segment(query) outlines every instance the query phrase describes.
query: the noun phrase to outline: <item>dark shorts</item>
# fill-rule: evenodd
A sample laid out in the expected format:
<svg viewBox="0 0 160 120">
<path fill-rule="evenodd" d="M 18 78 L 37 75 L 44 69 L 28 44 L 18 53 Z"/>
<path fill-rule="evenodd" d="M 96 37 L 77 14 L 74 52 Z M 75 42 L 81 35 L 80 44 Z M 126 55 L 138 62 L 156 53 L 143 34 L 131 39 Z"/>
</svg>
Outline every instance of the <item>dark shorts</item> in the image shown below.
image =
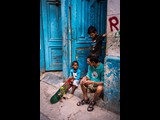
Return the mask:
<svg viewBox="0 0 160 120">
<path fill-rule="evenodd" d="M 98 85 L 92 84 L 88 85 L 84 85 L 86 88 L 90 90 L 90 92 L 96 92 Z"/>
</svg>

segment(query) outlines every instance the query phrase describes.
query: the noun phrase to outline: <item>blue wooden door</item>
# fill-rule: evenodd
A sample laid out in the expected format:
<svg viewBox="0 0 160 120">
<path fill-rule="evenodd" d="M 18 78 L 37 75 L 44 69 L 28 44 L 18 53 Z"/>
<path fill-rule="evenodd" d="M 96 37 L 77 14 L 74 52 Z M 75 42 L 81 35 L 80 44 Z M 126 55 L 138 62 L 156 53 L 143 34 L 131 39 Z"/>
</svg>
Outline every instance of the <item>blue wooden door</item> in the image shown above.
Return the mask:
<svg viewBox="0 0 160 120">
<path fill-rule="evenodd" d="M 69 21 L 71 24 L 71 41 L 70 43 L 72 47 L 71 48 L 71 54 L 72 58 L 71 61 L 76 60 L 78 60 L 79 64 L 79 68 L 80 68 L 82 72 L 82 76 L 86 75 L 87 70 L 88 66 L 86 60 L 86 59 L 89 54 L 89 49 L 91 42 L 91 38 L 87 33 L 88 27 L 91 25 L 95 26 L 97 30 L 98 34 L 102 34 L 106 33 L 106 28 L 107 4 L 107 0 L 72 0 L 71 4 L 69 7 L 69 13 L 71 20 Z M 101 60 L 103 64 L 104 62 L 106 41 L 106 39 L 105 38 L 103 42 L 102 52 L 102 56 Z"/>
<path fill-rule="evenodd" d="M 43 25 L 44 39 L 45 55 L 46 71 L 53 70 L 62 70 L 62 39 L 61 16 L 61 5 L 57 2 L 54 0 L 42 0 L 42 7 Z"/>
</svg>

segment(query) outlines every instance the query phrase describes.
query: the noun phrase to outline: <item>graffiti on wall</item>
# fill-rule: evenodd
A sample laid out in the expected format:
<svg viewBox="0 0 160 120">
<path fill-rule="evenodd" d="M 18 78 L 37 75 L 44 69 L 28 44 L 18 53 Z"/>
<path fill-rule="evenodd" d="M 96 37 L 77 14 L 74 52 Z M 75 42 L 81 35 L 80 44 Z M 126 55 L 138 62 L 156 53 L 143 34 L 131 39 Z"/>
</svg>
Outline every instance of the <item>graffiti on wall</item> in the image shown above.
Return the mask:
<svg viewBox="0 0 160 120">
<path fill-rule="evenodd" d="M 118 28 L 119 20 L 116 16 L 113 16 L 108 19 L 108 20 L 110 28 L 110 31 L 107 36 L 113 37 L 118 38 L 116 37 L 120 37 L 120 28 Z"/>
<path fill-rule="evenodd" d="M 108 31 L 109 31 L 107 35 L 107 52 L 106 50 L 107 55 L 116 56 L 120 56 L 120 29 L 119 25 L 120 23 L 118 17 L 114 16 L 112 16 L 108 18 L 108 22 L 109 26 L 108 27 Z"/>
<path fill-rule="evenodd" d="M 115 16 L 111 17 L 109 19 L 110 26 L 110 30 L 113 31 L 113 26 L 118 32 L 119 28 L 117 26 L 119 22 L 118 18 Z"/>
</svg>

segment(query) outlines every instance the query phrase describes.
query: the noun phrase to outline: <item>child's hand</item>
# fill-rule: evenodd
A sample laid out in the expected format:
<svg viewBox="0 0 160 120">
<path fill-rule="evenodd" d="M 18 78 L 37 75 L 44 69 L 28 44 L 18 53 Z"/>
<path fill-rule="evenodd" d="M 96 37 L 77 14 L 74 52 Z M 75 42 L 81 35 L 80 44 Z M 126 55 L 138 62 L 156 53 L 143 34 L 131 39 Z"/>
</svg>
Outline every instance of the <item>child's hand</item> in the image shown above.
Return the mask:
<svg viewBox="0 0 160 120">
<path fill-rule="evenodd" d="M 107 32 L 106 34 L 101 35 L 104 37 L 106 37 L 107 36 Z"/>
<path fill-rule="evenodd" d="M 71 83 L 72 81 L 73 83 L 74 79 L 72 76 L 68 78 L 71 79 Z"/>
<path fill-rule="evenodd" d="M 71 79 L 71 82 L 75 81 L 73 80 L 75 79 Z"/>
</svg>

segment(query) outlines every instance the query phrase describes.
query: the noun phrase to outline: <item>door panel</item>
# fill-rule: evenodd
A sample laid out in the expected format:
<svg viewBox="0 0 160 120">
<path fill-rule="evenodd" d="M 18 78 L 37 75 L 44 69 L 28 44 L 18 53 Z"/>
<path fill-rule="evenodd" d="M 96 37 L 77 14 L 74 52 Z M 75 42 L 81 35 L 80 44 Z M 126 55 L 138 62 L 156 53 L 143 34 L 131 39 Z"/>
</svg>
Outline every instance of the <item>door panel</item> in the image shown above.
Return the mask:
<svg viewBox="0 0 160 120">
<path fill-rule="evenodd" d="M 62 70 L 62 37 L 61 15 L 61 8 L 60 4 L 58 4 L 53 0 L 42 0 L 43 4 L 42 9 L 43 7 L 43 17 L 44 21 L 43 24 L 44 30 L 45 50 L 46 68 L 47 72 L 49 70 Z"/>
</svg>

